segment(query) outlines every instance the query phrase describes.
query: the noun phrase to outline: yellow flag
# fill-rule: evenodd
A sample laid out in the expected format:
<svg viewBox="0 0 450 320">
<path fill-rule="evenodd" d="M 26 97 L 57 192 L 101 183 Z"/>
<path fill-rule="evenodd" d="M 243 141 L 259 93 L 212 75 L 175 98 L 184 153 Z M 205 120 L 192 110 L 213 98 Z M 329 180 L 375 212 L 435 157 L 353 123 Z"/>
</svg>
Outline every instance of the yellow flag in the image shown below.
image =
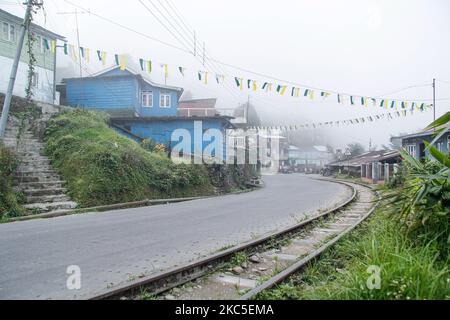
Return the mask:
<svg viewBox="0 0 450 320">
<path fill-rule="evenodd" d="M 208 83 L 208 72 L 205 72 L 205 77 L 204 84 L 207 85 Z"/>
<path fill-rule="evenodd" d="M 310 90 L 310 99 L 313 100 L 314 100 L 314 91 L 312 90 Z"/>
<path fill-rule="evenodd" d="M 240 85 L 240 90 L 243 90 L 244 86 L 243 87 L 244 80 L 245 79 L 241 78 Z"/>
<path fill-rule="evenodd" d="M 52 40 L 51 43 L 51 52 L 54 53 L 56 52 L 56 40 Z"/>
<path fill-rule="evenodd" d="M 70 54 L 73 60 L 75 61 L 77 60 L 77 56 L 75 48 L 73 45 L 70 45 Z"/>
<path fill-rule="evenodd" d="M 284 95 L 285 91 L 286 93 L 287 86 L 284 86 L 281 88 L 280 95 Z"/>
<path fill-rule="evenodd" d="M 86 62 L 89 63 L 90 61 L 90 50 L 88 47 L 86 50 Z"/>
<path fill-rule="evenodd" d="M 125 55 L 121 55 L 120 60 L 120 70 L 123 71 L 126 69 L 126 59 Z"/>
<path fill-rule="evenodd" d="M 164 65 L 165 77 L 168 78 L 168 64 L 166 64 Z"/>
<path fill-rule="evenodd" d="M 106 65 L 107 53 L 107 52 L 102 52 L 101 55 L 102 59 L 102 63 L 104 67 Z"/>
<path fill-rule="evenodd" d="M 148 61 L 147 62 L 147 70 L 149 74 L 151 74 L 152 68 L 152 61 L 150 60 Z"/>
<path fill-rule="evenodd" d="M 253 80 L 252 84 L 253 82 L 253 91 L 257 91 L 257 81 L 255 80 Z"/>
</svg>

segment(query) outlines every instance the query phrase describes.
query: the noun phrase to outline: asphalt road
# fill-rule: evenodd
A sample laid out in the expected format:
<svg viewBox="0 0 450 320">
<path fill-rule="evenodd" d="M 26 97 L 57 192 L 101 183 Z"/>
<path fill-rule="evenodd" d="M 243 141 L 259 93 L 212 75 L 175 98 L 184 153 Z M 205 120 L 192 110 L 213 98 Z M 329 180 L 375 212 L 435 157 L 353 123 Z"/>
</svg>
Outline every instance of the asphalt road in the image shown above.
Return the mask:
<svg viewBox="0 0 450 320">
<path fill-rule="evenodd" d="M 84 299 L 108 288 L 148 274 L 186 263 L 215 252 L 226 246 L 250 240 L 255 237 L 294 224 L 305 215 L 315 214 L 319 210 L 332 206 L 349 196 L 349 189 L 339 184 L 313 180 L 300 175 L 265 176 L 266 187 L 253 192 L 174 204 L 69 216 L 43 220 L 26 221 L 0 225 L 0 299 Z M 67 290 L 67 266 L 78 265 L 81 271 L 81 290 Z"/>
</svg>

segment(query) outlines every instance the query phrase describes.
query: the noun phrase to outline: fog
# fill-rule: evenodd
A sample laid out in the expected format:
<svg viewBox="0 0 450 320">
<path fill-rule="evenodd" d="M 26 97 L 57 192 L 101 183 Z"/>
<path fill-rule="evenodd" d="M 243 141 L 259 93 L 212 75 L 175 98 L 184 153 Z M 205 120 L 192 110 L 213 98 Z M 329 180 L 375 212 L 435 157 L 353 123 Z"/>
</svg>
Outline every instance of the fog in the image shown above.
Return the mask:
<svg viewBox="0 0 450 320">
<path fill-rule="evenodd" d="M 142 1 L 170 29 L 183 30 L 184 24 L 175 22 L 176 14 L 169 5 L 177 8 L 188 28 L 196 31 L 197 43 L 197 57 L 185 51 L 193 51 L 193 40 L 188 43 L 176 31 L 172 31 L 184 44 L 180 43 L 139 1 L 77 0 L 45 0 L 45 14 L 39 11 L 36 22 L 66 37 L 71 44 L 77 43 L 75 14 L 62 14 L 74 12 L 76 4 L 124 26 L 127 30 L 86 12 L 78 15 L 79 30 L 81 46 L 92 49 L 91 63 L 83 65 L 84 76 L 103 69 L 97 61 L 95 51 L 100 50 L 134 57 L 134 67 L 138 68 L 138 58 L 151 59 L 154 63 L 151 79 L 156 82 L 164 82 L 164 73 L 156 63 L 166 63 L 170 66 L 167 84 L 184 87 L 196 98 L 218 97 L 219 108 L 233 108 L 249 100 L 259 114 L 263 124 L 292 125 L 305 123 L 352 119 L 387 112 L 378 106 L 340 105 L 333 96 L 323 102 L 318 91 L 315 100 L 291 97 L 289 88 L 285 96 L 261 91 L 238 90 L 233 77 L 257 80 L 260 86 L 265 82 L 286 85 L 290 82 L 303 86 L 363 96 L 413 100 L 431 103 L 433 78 L 437 78 L 437 116 L 450 111 L 450 1 L 444 0 L 415 1 L 411 0 L 383 1 L 369 0 L 325 1 L 289 0 L 269 1 L 262 0 L 240 1 L 173 0 L 169 2 L 161 0 Z M 317 131 L 322 140 L 338 148 L 347 143 L 360 141 L 364 146 L 388 144 L 390 135 L 420 130 L 433 120 L 433 111 L 393 120 Z M 59 78 L 78 75 L 76 65 L 69 57 L 58 54 Z M 23 6 L 1 4 L 2 8 L 19 15 L 23 14 Z M 208 86 L 198 80 L 198 70 L 208 71 L 210 75 Z M 217 63 L 212 59 L 265 75 L 261 76 Z M 164 13 L 171 12 L 173 17 L 169 18 L 174 28 L 165 20 L 152 3 Z M 225 84 L 216 84 L 215 73 L 226 74 Z M 206 45 L 206 65 L 203 67 L 202 42 Z M 186 68 L 184 78 L 176 68 L 180 66 Z M 151 38 L 183 48 L 179 50 Z M 193 35 L 182 33 L 186 39 Z"/>
</svg>

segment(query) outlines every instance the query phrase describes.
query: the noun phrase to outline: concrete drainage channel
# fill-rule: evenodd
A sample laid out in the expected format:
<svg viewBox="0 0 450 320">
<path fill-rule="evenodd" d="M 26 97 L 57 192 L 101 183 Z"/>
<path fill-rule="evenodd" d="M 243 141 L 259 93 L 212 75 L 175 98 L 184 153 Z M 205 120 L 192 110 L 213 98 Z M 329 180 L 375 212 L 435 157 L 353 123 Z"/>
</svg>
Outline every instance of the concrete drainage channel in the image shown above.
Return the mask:
<svg viewBox="0 0 450 320">
<path fill-rule="evenodd" d="M 375 209 L 376 195 L 369 187 L 354 183 L 332 180 L 327 180 L 349 186 L 353 191 L 353 195 L 342 204 L 333 209 L 310 218 L 294 226 L 272 235 L 268 236 L 225 250 L 207 258 L 187 265 L 129 282 L 123 286 L 106 290 L 90 299 L 141 299 L 145 298 L 158 299 L 197 300 L 250 299 L 259 293 L 281 282 L 292 274 L 299 271 L 305 264 L 314 259 L 365 220 Z"/>
</svg>

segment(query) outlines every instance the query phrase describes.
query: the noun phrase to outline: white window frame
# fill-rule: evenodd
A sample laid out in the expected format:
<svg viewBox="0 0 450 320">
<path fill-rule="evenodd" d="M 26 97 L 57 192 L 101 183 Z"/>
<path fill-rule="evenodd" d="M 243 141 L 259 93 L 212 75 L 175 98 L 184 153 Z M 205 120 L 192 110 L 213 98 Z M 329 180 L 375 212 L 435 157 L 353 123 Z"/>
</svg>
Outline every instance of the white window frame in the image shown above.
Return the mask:
<svg viewBox="0 0 450 320">
<path fill-rule="evenodd" d="M 415 158 L 417 154 L 416 151 L 417 151 L 416 149 L 416 145 L 414 144 L 410 144 L 405 148 L 407 148 L 407 152 L 413 157 Z"/>
<path fill-rule="evenodd" d="M 17 35 L 16 29 L 15 25 L 5 22 L 2 22 L 2 39 L 9 42 L 16 43 Z"/>
<path fill-rule="evenodd" d="M 141 103 L 142 107 L 147 108 L 152 108 L 153 106 L 153 92 L 151 91 L 142 91 L 141 94 Z"/>
<path fill-rule="evenodd" d="M 171 97 L 170 93 L 161 93 L 160 96 L 160 108 L 167 108 L 165 109 L 171 108 Z"/>
</svg>

